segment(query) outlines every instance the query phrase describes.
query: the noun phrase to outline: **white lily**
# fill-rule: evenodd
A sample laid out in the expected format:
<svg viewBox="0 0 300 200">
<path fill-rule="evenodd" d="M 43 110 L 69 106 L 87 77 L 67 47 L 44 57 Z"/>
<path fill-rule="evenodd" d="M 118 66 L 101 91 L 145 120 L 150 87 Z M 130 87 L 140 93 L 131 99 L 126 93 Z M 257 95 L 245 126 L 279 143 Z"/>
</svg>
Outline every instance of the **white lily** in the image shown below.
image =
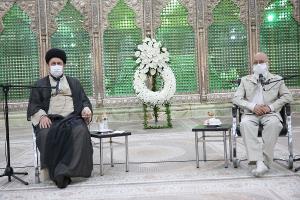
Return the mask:
<svg viewBox="0 0 300 200">
<path fill-rule="evenodd" d="M 152 69 L 151 67 L 150 72 L 150 74 L 153 75 L 157 74 L 156 73 L 156 69 Z"/>
<path fill-rule="evenodd" d="M 135 57 L 139 57 L 141 55 L 141 51 L 136 51 L 135 53 Z"/>
<path fill-rule="evenodd" d="M 138 58 L 136 61 L 136 63 L 140 63 L 141 62 L 141 58 Z"/>
<path fill-rule="evenodd" d="M 138 45 L 138 49 L 142 51 L 144 50 L 144 45 Z"/>
</svg>

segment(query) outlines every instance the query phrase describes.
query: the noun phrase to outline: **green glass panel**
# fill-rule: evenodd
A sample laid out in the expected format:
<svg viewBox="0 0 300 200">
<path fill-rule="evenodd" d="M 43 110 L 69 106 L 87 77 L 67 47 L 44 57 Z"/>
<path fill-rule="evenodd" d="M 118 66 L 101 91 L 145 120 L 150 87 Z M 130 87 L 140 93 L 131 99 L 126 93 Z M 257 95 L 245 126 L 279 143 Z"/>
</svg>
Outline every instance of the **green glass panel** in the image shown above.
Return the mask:
<svg viewBox="0 0 300 200">
<path fill-rule="evenodd" d="M 120 0 L 117 4 L 112 10 L 108 17 L 109 26 L 104 32 L 104 72 L 105 96 L 134 96 L 133 82 L 134 74 L 136 66 L 134 54 L 138 44 L 140 44 L 142 40 L 142 36 L 141 31 L 136 25 L 135 18 L 135 13 L 125 4 L 124 0 Z"/>
<path fill-rule="evenodd" d="M 209 92 L 218 92 L 231 91 L 236 88 L 236 84 L 231 81 L 245 75 L 248 74 L 248 57 L 247 34 L 245 25 L 241 23 L 239 15 L 240 10 L 237 5 L 230 0 L 222 0 L 215 8 L 213 11 L 213 22 L 208 31 L 208 56 L 209 78 Z"/>
<path fill-rule="evenodd" d="M 88 33 L 83 27 L 84 17 L 68 2 L 64 8 L 59 14 L 56 18 L 56 20 L 58 27 L 57 31 L 51 36 L 51 46 L 56 48 L 60 48 L 66 51 L 67 57 L 67 63 L 65 69 L 65 74 L 79 79 L 87 95 L 91 96 L 93 93 L 93 78 L 92 74 L 91 53 L 91 44 L 90 37 Z"/>
<path fill-rule="evenodd" d="M 298 22 L 293 18 L 293 7 L 289 0 L 275 0 L 270 3 L 265 9 L 263 17 L 263 22 L 260 28 L 260 45 L 261 51 L 265 52 L 269 56 L 270 64 L 270 72 L 283 76 L 296 75 L 300 75 L 300 26 Z M 296 77 L 285 81 L 288 86 L 292 88 L 299 88 L 300 84 L 300 77 Z"/>
<path fill-rule="evenodd" d="M 3 18 L 3 22 L 4 30 L 0 34 L 0 84 L 8 83 L 12 85 L 30 85 L 34 83 L 39 77 L 39 58 L 37 46 L 37 39 L 35 34 L 31 31 L 30 27 L 31 21 L 29 17 L 25 12 L 20 9 L 15 3 L 11 8 L 5 15 Z M 9 100 L 14 100 L 29 99 L 29 89 L 24 89 L 12 87 L 9 91 Z"/>
<path fill-rule="evenodd" d="M 176 78 L 176 93 L 195 93 L 198 91 L 197 70 L 196 54 L 195 43 L 195 34 L 193 29 L 188 23 L 188 12 L 186 8 L 177 0 L 171 0 L 167 5 L 162 11 L 160 15 L 161 23 L 160 27 L 156 30 L 156 39 L 162 42 L 163 46 L 167 48 L 170 54 L 170 62 L 169 66 L 171 67 Z"/>
</svg>

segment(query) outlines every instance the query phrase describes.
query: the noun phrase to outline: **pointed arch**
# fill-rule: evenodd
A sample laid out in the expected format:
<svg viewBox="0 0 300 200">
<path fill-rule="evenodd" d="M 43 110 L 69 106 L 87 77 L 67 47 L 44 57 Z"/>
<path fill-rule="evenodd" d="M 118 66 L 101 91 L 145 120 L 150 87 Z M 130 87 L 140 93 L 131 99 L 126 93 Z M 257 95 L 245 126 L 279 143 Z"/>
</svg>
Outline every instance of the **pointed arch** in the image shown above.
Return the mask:
<svg viewBox="0 0 300 200">
<path fill-rule="evenodd" d="M 82 16 L 82 20 L 81 20 L 83 28 L 90 33 L 92 32 L 92 24 L 91 26 L 92 17 L 90 4 L 91 4 L 90 0 L 83 1 L 81 0 L 51 0 L 47 2 L 47 17 L 48 35 L 50 36 L 57 30 L 58 26 L 58 25 L 55 19 L 64 7 L 68 4 L 72 5 L 80 14 Z"/>
</svg>

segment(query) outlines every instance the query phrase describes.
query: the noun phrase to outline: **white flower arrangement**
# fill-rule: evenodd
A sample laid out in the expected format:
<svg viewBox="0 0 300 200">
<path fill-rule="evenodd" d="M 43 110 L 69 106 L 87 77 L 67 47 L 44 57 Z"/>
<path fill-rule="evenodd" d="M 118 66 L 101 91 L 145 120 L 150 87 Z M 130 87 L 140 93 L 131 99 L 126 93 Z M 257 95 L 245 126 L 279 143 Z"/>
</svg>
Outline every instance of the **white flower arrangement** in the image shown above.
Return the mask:
<svg viewBox="0 0 300 200">
<path fill-rule="evenodd" d="M 135 52 L 135 56 L 137 57 L 136 63 L 139 65 L 134 75 L 134 88 L 138 98 L 142 100 L 143 102 L 154 106 L 159 104 L 161 105 L 167 103 L 175 93 L 176 89 L 176 80 L 174 75 L 171 69 L 168 65 L 169 59 L 169 54 L 166 48 L 162 46 L 160 42 L 158 42 L 154 39 L 149 38 L 145 38 L 142 44 L 138 46 L 138 51 Z M 162 78 L 164 83 L 164 88 L 160 91 L 150 91 L 146 84 L 147 77 L 151 75 L 155 75 L 156 73 L 160 74 Z"/>
</svg>

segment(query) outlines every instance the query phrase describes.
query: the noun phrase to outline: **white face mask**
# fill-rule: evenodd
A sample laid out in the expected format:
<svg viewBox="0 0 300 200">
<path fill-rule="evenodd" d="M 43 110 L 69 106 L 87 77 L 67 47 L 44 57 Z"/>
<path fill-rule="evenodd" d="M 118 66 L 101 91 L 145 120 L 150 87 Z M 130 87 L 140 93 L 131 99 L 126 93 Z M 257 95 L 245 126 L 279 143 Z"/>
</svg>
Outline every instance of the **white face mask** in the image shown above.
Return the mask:
<svg viewBox="0 0 300 200">
<path fill-rule="evenodd" d="M 63 66 L 61 65 L 52 65 L 54 66 L 50 66 L 50 74 L 55 77 L 57 78 L 61 76 L 63 73 Z"/>
<path fill-rule="evenodd" d="M 266 63 L 260 63 L 262 64 L 257 64 L 253 65 L 253 69 L 254 75 L 259 76 L 259 74 L 261 74 L 265 77 L 268 71 L 268 67 Z"/>
</svg>

